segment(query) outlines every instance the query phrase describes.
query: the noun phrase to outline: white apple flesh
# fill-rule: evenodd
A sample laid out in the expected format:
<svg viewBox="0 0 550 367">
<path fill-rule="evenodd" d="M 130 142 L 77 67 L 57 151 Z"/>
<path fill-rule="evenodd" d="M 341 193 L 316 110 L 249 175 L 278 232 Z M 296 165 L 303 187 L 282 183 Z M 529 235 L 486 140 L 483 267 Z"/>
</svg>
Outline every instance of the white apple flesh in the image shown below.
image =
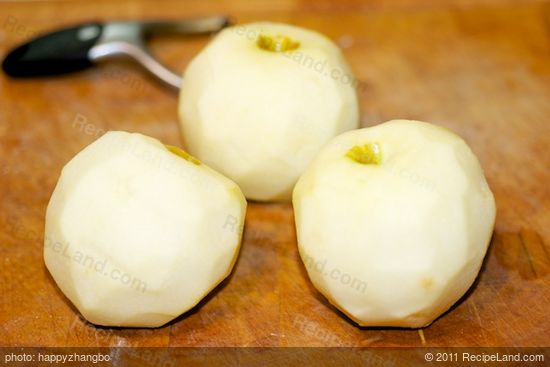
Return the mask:
<svg viewBox="0 0 550 367">
<path fill-rule="evenodd" d="M 184 74 L 179 103 L 179 113 L 184 143 L 189 152 L 236 182 L 248 199 L 263 201 L 289 201 L 297 179 L 323 145 L 333 137 L 345 131 L 358 127 L 358 103 L 352 74 L 341 52 L 333 42 L 319 33 L 289 25 L 265 22 L 230 27 L 219 33 L 209 45 L 192 60 Z"/>
<path fill-rule="evenodd" d="M 362 326 L 422 327 L 431 323 L 464 295 L 478 274 L 491 237 L 495 218 L 495 202 L 478 160 L 464 141 L 452 132 L 424 122 L 395 120 L 377 126 L 344 133 L 329 142 L 298 181 L 293 196 L 299 250 L 312 283 L 334 305 Z"/>
<path fill-rule="evenodd" d="M 155 139 L 141 135 L 122 132 L 109 132 L 76 155 L 64 168 L 47 208 L 44 255 L 46 265 L 58 286 L 89 322 L 107 326 L 154 327 L 163 325 L 193 307 L 229 274 L 238 254 L 246 206 L 245 198 L 236 184 L 175 147 L 166 146 Z"/>
</svg>

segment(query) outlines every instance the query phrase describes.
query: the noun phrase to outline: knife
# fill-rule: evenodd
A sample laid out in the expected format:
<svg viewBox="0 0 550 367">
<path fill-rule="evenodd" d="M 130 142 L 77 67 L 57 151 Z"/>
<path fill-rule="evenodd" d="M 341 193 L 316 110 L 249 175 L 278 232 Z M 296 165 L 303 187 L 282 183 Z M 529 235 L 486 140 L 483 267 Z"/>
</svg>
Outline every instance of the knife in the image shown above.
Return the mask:
<svg viewBox="0 0 550 367">
<path fill-rule="evenodd" d="M 7 75 L 16 78 L 22 78 L 59 75 L 82 70 L 90 67 L 101 61 L 116 58 L 130 58 L 136 61 L 154 76 L 169 86 L 179 90 L 182 80 L 180 76 L 169 69 L 157 60 L 148 49 L 145 43 L 146 37 L 153 34 L 176 33 L 191 35 L 207 34 L 218 31 L 231 23 L 227 16 L 211 16 L 177 21 L 121 21 L 101 23 L 97 22 L 84 23 L 45 34 L 17 47 L 7 54 L 2 63 L 2 68 Z"/>
</svg>

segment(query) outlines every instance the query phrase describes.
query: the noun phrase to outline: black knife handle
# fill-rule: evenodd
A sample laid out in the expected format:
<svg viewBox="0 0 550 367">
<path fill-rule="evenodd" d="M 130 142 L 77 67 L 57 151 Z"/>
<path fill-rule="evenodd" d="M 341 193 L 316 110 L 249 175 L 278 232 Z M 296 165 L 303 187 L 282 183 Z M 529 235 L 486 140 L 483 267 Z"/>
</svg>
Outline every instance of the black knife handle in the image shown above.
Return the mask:
<svg viewBox="0 0 550 367">
<path fill-rule="evenodd" d="M 12 50 L 3 61 L 2 67 L 6 74 L 19 78 L 56 75 L 63 74 L 84 69 L 93 65 L 88 56 L 88 52 L 94 45 L 102 34 L 103 25 L 99 23 L 87 23 L 57 31 L 40 36 Z"/>
</svg>

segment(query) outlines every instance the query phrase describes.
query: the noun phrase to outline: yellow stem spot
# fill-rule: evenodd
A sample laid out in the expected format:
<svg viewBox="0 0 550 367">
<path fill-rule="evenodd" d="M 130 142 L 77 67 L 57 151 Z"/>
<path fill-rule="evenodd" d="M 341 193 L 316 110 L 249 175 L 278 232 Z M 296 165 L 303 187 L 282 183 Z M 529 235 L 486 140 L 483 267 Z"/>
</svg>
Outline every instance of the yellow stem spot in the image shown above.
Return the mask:
<svg viewBox="0 0 550 367">
<path fill-rule="evenodd" d="M 200 160 L 199 160 L 191 155 L 180 148 L 173 146 L 169 145 L 165 145 L 168 150 L 174 154 L 196 165 L 200 165 L 201 164 Z"/>
<path fill-rule="evenodd" d="M 275 36 L 261 35 L 258 38 L 256 43 L 258 47 L 264 50 L 272 52 L 284 52 L 293 50 L 297 49 L 300 45 L 300 43 L 286 36 L 279 35 Z"/>
<path fill-rule="evenodd" d="M 362 145 L 357 145 L 348 150 L 345 156 L 356 162 L 362 164 L 380 164 L 382 160 L 382 154 L 379 143 L 369 143 Z"/>
</svg>

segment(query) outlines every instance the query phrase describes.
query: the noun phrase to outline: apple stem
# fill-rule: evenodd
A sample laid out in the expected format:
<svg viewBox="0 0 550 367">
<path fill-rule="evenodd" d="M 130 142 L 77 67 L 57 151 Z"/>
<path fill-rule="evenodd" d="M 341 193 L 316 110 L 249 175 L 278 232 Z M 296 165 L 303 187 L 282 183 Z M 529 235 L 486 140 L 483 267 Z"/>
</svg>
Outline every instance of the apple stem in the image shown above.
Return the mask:
<svg viewBox="0 0 550 367">
<path fill-rule="evenodd" d="M 362 145 L 355 145 L 346 153 L 346 157 L 347 157 L 356 162 L 362 164 L 374 164 L 379 165 L 382 160 L 382 155 L 379 143 L 369 143 Z"/>
<path fill-rule="evenodd" d="M 275 36 L 261 35 L 258 38 L 256 43 L 258 47 L 264 50 L 272 52 L 284 52 L 293 50 L 297 49 L 300 45 L 300 43 L 286 36 L 279 35 Z"/>
</svg>

